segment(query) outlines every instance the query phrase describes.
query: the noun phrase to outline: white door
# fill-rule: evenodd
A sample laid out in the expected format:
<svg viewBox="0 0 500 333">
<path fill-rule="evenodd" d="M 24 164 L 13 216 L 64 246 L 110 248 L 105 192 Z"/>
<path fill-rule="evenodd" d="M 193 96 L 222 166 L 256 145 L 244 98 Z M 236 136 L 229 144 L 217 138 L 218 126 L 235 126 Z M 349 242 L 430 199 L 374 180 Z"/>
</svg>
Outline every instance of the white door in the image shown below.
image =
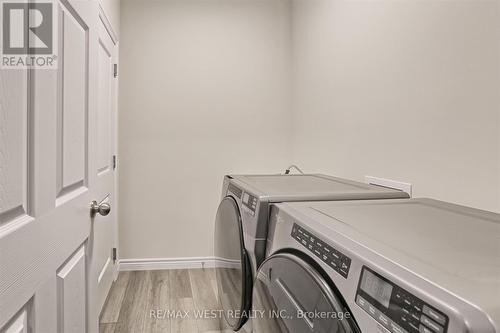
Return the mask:
<svg viewBox="0 0 500 333">
<path fill-rule="evenodd" d="M 114 206 L 114 173 L 111 162 L 114 149 L 114 105 L 110 106 L 109 126 L 98 128 L 102 115 L 98 91 L 99 57 L 99 9 L 96 1 L 77 1 L 55 0 L 58 11 L 58 70 L 0 70 L 0 332 L 93 332 L 97 330 L 97 308 L 93 303 L 97 299 L 99 282 L 94 283 L 95 265 L 101 265 L 99 244 L 104 243 L 98 232 L 110 233 L 106 223 L 114 220 L 113 211 L 106 218 L 98 214 L 91 218 L 89 202 L 107 197 Z M 115 268 L 109 263 L 100 281 L 109 281 L 108 274 Z M 104 162 L 104 153 L 109 154 L 107 166 Z"/>
<path fill-rule="evenodd" d="M 103 12 L 101 11 L 99 17 L 97 28 L 98 43 L 96 52 L 97 64 L 97 77 L 96 86 L 97 90 L 96 129 L 96 181 L 94 189 L 99 202 L 104 202 L 116 208 L 116 199 L 114 191 L 115 173 L 116 164 L 114 159 L 115 153 L 116 96 L 117 88 L 114 66 L 117 62 L 117 46 Z M 97 217 L 93 222 L 89 244 L 89 292 L 89 310 L 92 315 L 90 317 L 93 324 L 100 313 L 112 283 L 117 275 L 117 264 L 113 257 L 113 248 L 116 248 L 116 236 L 117 232 L 116 221 L 116 210 L 111 210 L 110 215 Z"/>
</svg>

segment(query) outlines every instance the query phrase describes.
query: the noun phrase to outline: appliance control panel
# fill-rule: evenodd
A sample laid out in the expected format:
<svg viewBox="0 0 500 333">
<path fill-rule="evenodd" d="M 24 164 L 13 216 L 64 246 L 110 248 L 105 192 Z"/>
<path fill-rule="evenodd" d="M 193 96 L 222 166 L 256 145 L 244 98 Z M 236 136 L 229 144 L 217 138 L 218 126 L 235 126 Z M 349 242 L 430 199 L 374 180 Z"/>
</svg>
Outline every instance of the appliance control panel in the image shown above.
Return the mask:
<svg viewBox="0 0 500 333">
<path fill-rule="evenodd" d="M 356 303 L 366 312 L 382 326 L 392 333 L 446 333 L 448 325 L 448 317 L 443 313 L 423 301 L 419 298 L 365 266 L 364 265 L 358 286 L 356 297 Z"/>
<path fill-rule="evenodd" d="M 291 236 L 317 257 L 342 276 L 347 279 L 351 263 L 351 259 L 347 256 L 313 234 L 295 223 L 292 228 Z"/>
<path fill-rule="evenodd" d="M 245 209 L 250 215 L 255 216 L 255 214 L 257 207 L 257 198 L 249 193 L 247 192 L 243 192 L 241 200 L 243 205 Z"/>
<path fill-rule="evenodd" d="M 242 190 L 233 184 L 231 183 L 229 183 L 227 192 L 232 194 L 239 199 L 241 199 L 242 194 Z"/>
</svg>

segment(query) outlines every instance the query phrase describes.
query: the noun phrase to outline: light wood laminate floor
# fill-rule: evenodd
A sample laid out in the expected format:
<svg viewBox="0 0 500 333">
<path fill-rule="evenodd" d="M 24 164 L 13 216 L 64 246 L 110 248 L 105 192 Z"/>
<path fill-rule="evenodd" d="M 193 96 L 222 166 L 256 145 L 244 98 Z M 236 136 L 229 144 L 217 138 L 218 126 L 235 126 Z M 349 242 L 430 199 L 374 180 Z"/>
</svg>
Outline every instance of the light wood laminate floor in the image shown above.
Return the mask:
<svg viewBox="0 0 500 333">
<path fill-rule="evenodd" d="M 100 316 L 100 333 L 120 333 L 135 332 L 139 333 L 160 332 L 174 333 L 231 332 L 219 316 L 219 308 L 216 297 L 216 288 L 215 271 L 211 269 L 191 269 L 187 270 L 168 270 L 121 272 L 112 287 Z M 201 311 L 209 310 L 209 313 Z M 211 317 L 216 314 L 215 318 Z"/>
</svg>

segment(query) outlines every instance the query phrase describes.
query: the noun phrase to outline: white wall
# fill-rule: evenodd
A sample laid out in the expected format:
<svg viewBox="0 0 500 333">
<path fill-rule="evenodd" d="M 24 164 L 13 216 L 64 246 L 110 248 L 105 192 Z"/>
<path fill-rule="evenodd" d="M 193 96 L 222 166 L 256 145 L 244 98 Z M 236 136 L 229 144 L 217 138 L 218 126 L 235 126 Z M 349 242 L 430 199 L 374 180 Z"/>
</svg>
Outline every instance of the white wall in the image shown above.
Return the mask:
<svg viewBox="0 0 500 333">
<path fill-rule="evenodd" d="M 222 177 L 225 173 L 279 172 L 292 160 L 310 172 L 323 172 L 363 181 L 365 174 L 413 182 L 415 196 L 426 196 L 500 212 L 500 10 L 498 1 L 411 1 L 263 0 L 171 0 L 143 1 L 127 0 L 122 2 L 120 52 L 121 56 L 119 129 L 120 243 L 120 258 L 185 257 L 212 255 L 213 220 L 219 200 Z"/>
<path fill-rule="evenodd" d="M 294 0 L 292 13 L 294 74 L 295 79 L 294 100 L 294 160 L 306 170 L 320 171 L 363 181 L 365 174 L 413 182 L 415 196 L 426 196 L 500 212 L 500 10 L 498 1 L 396 1 L 390 0 L 366 1 Z"/>
<path fill-rule="evenodd" d="M 120 258 L 183 257 L 212 255 L 213 223 L 220 196 L 223 175 L 227 173 L 278 172 L 285 168 L 291 154 L 291 121 L 289 109 L 289 54 L 290 46 L 289 3 L 282 0 L 173 0 L 144 1 L 126 0 L 121 3 L 119 147 L 120 231 Z"/>
</svg>

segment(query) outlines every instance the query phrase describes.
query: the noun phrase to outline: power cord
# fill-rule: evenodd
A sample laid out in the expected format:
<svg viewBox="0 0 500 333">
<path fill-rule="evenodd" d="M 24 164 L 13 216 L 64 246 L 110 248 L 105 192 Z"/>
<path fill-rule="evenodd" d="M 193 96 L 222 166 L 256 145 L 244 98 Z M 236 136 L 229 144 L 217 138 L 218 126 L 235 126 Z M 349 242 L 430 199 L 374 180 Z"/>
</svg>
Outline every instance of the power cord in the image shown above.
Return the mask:
<svg viewBox="0 0 500 333">
<path fill-rule="evenodd" d="M 304 174 L 304 172 L 297 166 L 292 164 L 292 165 L 289 166 L 285 171 L 285 175 L 291 174 L 290 173 L 291 169 L 293 169 L 297 170 L 300 174 Z"/>
</svg>

